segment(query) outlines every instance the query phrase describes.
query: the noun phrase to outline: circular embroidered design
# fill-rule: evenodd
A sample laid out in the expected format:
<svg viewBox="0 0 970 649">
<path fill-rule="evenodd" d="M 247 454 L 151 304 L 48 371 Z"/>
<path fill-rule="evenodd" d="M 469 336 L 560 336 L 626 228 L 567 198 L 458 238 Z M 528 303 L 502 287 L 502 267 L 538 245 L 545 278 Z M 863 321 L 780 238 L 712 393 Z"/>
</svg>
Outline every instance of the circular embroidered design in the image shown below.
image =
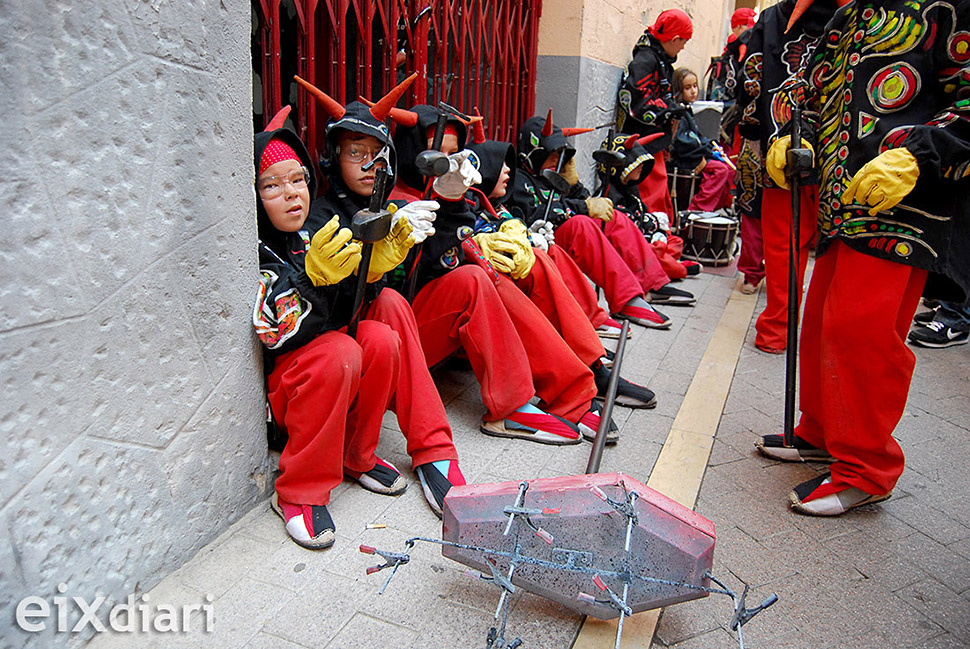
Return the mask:
<svg viewBox="0 0 970 649">
<path fill-rule="evenodd" d="M 861 56 L 857 53 L 854 53 L 850 55 L 849 59 L 849 63 L 852 67 L 853 66 L 857 65 L 860 60 Z"/>
<path fill-rule="evenodd" d="M 866 8 L 862 13 L 862 20 L 869 21 L 875 15 L 874 9 L 870 8 Z"/>
<path fill-rule="evenodd" d="M 866 88 L 872 105 L 877 111 L 885 113 L 901 110 L 918 94 L 921 84 L 920 78 L 916 70 L 909 64 L 905 62 L 898 62 L 886 66 L 874 74 Z"/>
<path fill-rule="evenodd" d="M 847 111 L 843 113 L 842 120 L 843 125 L 848 126 L 850 125 L 851 121 L 851 115 L 852 114 Z"/>
<path fill-rule="evenodd" d="M 470 238 L 474 233 L 473 228 L 467 225 L 462 225 L 457 228 L 456 233 L 459 241 L 464 241 Z"/>
<path fill-rule="evenodd" d="M 905 139 L 908 135 L 912 128 L 912 126 L 901 126 L 890 130 L 883 139 L 880 145 L 880 153 L 890 149 L 902 147 Z"/>
<path fill-rule="evenodd" d="M 452 247 L 440 256 L 439 260 L 442 266 L 449 269 L 453 269 L 457 267 L 459 263 L 458 254 L 458 247 Z"/>
<path fill-rule="evenodd" d="M 959 64 L 964 64 L 970 61 L 970 32 L 956 32 L 948 41 L 948 53 L 950 58 L 955 62 Z"/>
<path fill-rule="evenodd" d="M 848 133 L 843 131 L 839 136 L 840 142 L 844 144 L 848 142 L 849 138 L 849 134 Z"/>
<path fill-rule="evenodd" d="M 912 252 L 912 248 L 909 243 L 905 242 L 899 242 L 895 247 L 894 252 L 898 255 L 902 257 L 908 257 Z"/>
</svg>

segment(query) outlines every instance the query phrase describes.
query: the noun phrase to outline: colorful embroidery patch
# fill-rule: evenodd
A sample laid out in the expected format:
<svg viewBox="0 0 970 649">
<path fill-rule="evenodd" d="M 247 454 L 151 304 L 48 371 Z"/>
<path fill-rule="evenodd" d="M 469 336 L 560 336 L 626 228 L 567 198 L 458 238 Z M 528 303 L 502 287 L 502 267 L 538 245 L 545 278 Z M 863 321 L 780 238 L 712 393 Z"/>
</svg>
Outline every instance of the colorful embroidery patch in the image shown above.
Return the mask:
<svg viewBox="0 0 970 649">
<path fill-rule="evenodd" d="M 858 136 L 860 140 L 872 134 L 879 119 L 879 118 L 861 111 L 859 113 Z"/>
<path fill-rule="evenodd" d="M 458 254 L 458 247 L 452 247 L 440 256 L 439 261 L 444 268 L 453 269 L 457 267 L 459 263 Z"/>
<path fill-rule="evenodd" d="M 898 62 L 886 66 L 880 70 L 870 79 L 867 90 L 872 106 L 879 112 L 887 113 L 901 110 L 919 93 L 921 82 L 917 71 L 909 64 L 905 62 Z"/>
</svg>

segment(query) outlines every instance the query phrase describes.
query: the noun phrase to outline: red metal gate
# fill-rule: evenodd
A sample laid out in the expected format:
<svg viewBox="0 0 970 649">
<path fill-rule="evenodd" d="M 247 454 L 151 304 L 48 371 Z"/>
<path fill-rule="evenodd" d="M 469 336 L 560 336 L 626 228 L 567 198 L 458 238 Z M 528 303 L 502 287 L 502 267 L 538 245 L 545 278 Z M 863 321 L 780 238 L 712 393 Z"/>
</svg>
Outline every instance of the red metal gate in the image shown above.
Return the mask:
<svg viewBox="0 0 970 649">
<path fill-rule="evenodd" d="M 414 70 L 419 75 L 401 104 L 406 106 L 443 100 L 469 113 L 477 105 L 485 116 L 489 137 L 511 140 L 522 122 L 533 114 L 539 16 L 542 0 L 253 0 L 254 28 L 253 48 L 254 72 L 261 87 L 254 118 L 258 129 L 285 103 L 294 104 L 293 121 L 315 157 L 320 147 L 326 116 L 319 115 L 312 99 L 291 80 L 296 73 L 345 104 L 360 95 L 376 99 Z"/>
</svg>

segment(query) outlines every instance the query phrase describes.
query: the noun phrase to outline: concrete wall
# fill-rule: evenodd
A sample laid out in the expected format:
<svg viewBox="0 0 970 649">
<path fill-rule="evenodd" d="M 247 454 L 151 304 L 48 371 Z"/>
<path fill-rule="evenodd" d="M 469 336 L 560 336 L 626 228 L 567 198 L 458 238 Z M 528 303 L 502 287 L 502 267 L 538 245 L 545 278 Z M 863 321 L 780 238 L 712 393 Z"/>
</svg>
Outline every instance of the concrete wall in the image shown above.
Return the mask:
<svg viewBox="0 0 970 649">
<path fill-rule="evenodd" d="M 3 3 L 0 24 L 0 112 L 4 117 L 0 171 L 4 224 L 0 270 L 0 373 L 3 404 L 0 426 L 0 599 L 4 620 L 0 646 L 77 646 L 90 634 L 25 634 L 14 625 L 14 606 L 27 594 L 50 600 L 63 582 L 66 596 L 116 599 L 147 590 L 265 495 L 268 470 L 258 356 L 249 316 L 257 270 L 252 165 L 250 18 L 249 4 L 214 0 L 86 1 L 25 0 Z"/>
<path fill-rule="evenodd" d="M 631 57 L 634 44 L 662 10 L 669 8 L 682 8 L 690 14 L 694 23 L 694 35 L 678 58 L 677 65 L 690 67 L 703 76 L 711 58 L 722 51 L 726 36 L 726 21 L 734 7 L 730 0 L 679 0 L 639 2 L 635 0 L 563 0 L 543 3 L 539 32 L 536 98 L 536 113 L 543 114 L 551 105 L 557 125 L 565 126 L 596 126 L 614 120 L 616 90 L 624 69 Z M 593 173 L 589 154 L 605 139 L 606 128 L 597 132 L 575 137 L 575 144 L 579 152 L 580 179 L 592 189 Z"/>
</svg>

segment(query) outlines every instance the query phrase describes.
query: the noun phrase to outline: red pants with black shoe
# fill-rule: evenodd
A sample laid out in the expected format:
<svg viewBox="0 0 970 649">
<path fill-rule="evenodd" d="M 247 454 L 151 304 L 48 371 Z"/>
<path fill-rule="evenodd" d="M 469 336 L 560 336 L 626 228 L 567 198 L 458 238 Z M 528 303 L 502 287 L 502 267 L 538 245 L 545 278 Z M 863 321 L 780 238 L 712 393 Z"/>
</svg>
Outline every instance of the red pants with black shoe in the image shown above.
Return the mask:
<svg viewBox="0 0 970 649">
<path fill-rule="evenodd" d="M 637 278 L 644 293 L 660 288 L 670 282 L 670 278 L 664 270 L 651 244 L 647 242 L 640 230 L 625 212 L 613 210 L 613 219 L 607 222 L 600 221 L 604 234 Z"/>
<path fill-rule="evenodd" d="M 407 441 L 407 451 L 414 467 L 441 460 L 458 460 L 457 452 L 452 440 L 452 431 L 440 396 L 429 371 L 413 310 L 403 296 L 386 287 L 368 308 L 365 318 L 387 324 L 400 337 L 400 374 L 389 408 L 396 413 L 400 428 Z"/>
<path fill-rule="evenodd" d="M 364 321 L 359 325 L 357 341 L 343 333 L 332 331 L 322 334 L 306 345 L 277 357 L 274 368 L 268 378 L 268 397 L 275 420 L 287 432 L 288 439 L 279 461 L 281 474 L 274 485 L 281 500 L 308 505 L 328 505 L 331 490 L 342 481 L 345 467 L 353 471 L 366 472 L 373 468 L 377 460 L 375 453 L 381 428 L 383 415 L 392 399 L 400 375 L 400 338 L 390 327 L 380 322 Z"/>
<path fill-rule="evenodd" d="M 762 231 L 764 244 L 766 307 L 756 321 L 756 346 L 764 351 L 779 353 L 787 348 L 789 261 L 789 242 L 792 219 L 791 191 L 765 187 L 763 192 L 762 209 Z M 818 206 L 818 187 L 813 185 L 801 188 L 800 232 L 798 239 L 797 287 L 799 303 L 801 299 L 803 281 L 811 243 L 816 229 Z"/>
<path fill-rule="evenodd" d="M 597 293 L 579 267 L 569 254 L 560 246 L 555 244 L 550 246 L 547 254 L 554 262 L 563 280 L 573 297 L 581 308 L 594 329 L 605 323 L 610 316 L 599 304 Z"/>
<path fill-rule="evenodd" d="M 555 232 L 556 243 L 565 250 L 581 270 L 598 286 L 603 288 L 611 313 L 618 313 L 630 300 L 644 295 L 645 291 L 637 277 L 598 225 L 599 221 L 586 215 L 574 215 L 559 225 Z"/>
<path fill-rule="evenodd" d="M 689 209 L 695 211 L 707 211 L 711 212 L 730 205 L 732 201 L 731 190 L 735 172 L 728 164 L 716 159 L 712 159 L 707 161 L 701 173 L 701 180 L 699 188 L 693 197 L 689 205 Z"/>
<path fill-rule="evenodd" d="M 816 261 L 805 304 L 800 353 L 800 420 L 794 434 L 817 447 L 825 449 L 838 460 L 831 465 L 833 487 L 852 486 L 874 496 L 891 492 L 904 468 L 904 454 L 892 434 L 903 413 L 915 365 L 915 356 L 905 342 L 928 272 L 858 252 L 837 240 Z"/>
</svg>

